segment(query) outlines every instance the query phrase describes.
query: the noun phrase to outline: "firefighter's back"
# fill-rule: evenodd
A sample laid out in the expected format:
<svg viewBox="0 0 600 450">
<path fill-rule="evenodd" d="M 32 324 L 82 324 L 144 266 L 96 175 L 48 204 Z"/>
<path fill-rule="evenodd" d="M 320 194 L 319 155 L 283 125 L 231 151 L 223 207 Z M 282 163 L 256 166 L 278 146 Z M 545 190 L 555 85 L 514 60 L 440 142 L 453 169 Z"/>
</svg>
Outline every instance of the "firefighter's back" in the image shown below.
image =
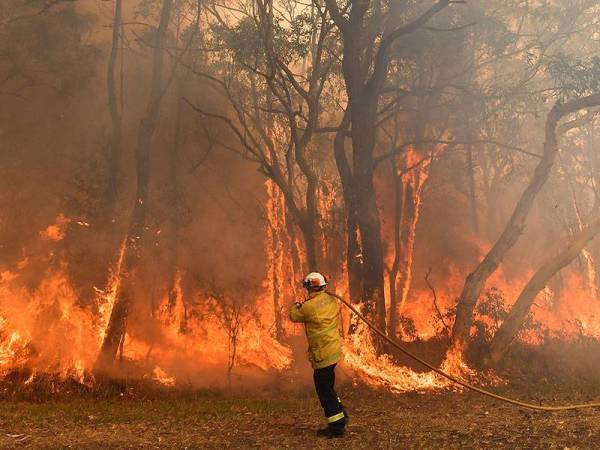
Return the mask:
<svg viewBox="0 0 600 450">
<path fill-rule="evenodd" d="M 307 319 L 305 323 L 307 336 L 309 344 L 309 359 L 315 369 L 325 367 L 338 362 L 342 357 L 342 350 L 341 339 L 339 333 L 339 305 L 337 299 L 331 296 L 324 291 L 314 293 L 311 297 L 303 306 Z"/>
</svg>

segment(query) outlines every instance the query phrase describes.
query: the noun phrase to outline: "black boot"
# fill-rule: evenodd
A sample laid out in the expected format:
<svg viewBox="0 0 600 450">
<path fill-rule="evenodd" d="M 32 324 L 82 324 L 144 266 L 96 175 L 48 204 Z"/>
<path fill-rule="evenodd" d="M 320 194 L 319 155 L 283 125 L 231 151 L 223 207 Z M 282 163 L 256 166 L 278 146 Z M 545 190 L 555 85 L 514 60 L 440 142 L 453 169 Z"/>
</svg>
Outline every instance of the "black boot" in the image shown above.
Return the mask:
<svg viewBox="0 0 600 450">
<path fill-rule="evenodd" d="M 341 424 L 337 426 L 331 426 L 329 427 L 330 433 L 330 438 L 339 438 L 344 437 L 345 433 L 345 424 Z"/>
<path fill-rule="evenodd" d="M 319 429 L 317 432 L 317 436 L 327 437 L 332 438 L 344 437 L 345 433 L 346 418 L 341 419 L 341 420 L 331 423 L 325 428 Z"/>
<path fill-rule="evenodd" d="M 329 427 L 325 427 L 327 428 L 322 428 L 318 430 L 317 431 L 317 436 L 322 437 L 330 437 L 330 431 Z"/>
<path fill-rule="evenodd" d="M 345 430 L 343 427 L 334 429 L 327 427 L 328 428 L 324 428 L 317 430 L 317 436 L 321 437 L 334 438 L 341 438 L 345 436 Z"/>
</svg>

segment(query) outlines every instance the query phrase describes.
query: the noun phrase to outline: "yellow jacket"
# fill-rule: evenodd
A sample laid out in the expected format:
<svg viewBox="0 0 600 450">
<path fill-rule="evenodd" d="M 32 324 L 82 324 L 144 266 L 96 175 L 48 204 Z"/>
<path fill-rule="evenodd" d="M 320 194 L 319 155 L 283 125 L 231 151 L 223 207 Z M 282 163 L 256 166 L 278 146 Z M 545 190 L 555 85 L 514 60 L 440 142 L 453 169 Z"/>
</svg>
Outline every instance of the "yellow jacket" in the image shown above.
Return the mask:
<svg viewBox="0 0 600 450">
<path fill-rule="evenodd" d="M 305 329 L 309 345 L 308 352 L 308 357 L 314 369 L 324 368 L 341 360 L 342 356 L 342 344 L 338 329 L 339 306 L 337 299 L 322 291 L 310 293 L 307 301 L 300 305 L 292 305 L 290 312 L 290 317 L 291 321 L 305 324 Z"/>
</svg>

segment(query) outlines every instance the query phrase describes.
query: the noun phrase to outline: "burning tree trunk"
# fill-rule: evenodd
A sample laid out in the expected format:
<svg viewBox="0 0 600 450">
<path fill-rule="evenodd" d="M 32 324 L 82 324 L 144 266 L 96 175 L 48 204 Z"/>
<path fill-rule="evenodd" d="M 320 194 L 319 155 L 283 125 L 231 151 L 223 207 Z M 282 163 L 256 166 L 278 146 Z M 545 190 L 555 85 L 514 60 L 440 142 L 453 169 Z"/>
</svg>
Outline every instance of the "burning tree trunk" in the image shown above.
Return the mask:
<svg viewBox="0 0 600 450">
<path fill-rule="evenodd" d="M 137 179 L 135 200 L 126 239 L 125 255 L 119 276 L 121 281 L 111 313 L 100 352 L 95 367 L 95 371 L 103 371 L 112 365 L 120 343 L 126 331 L 126 323 L 134 291 L 135 273 L 140 258 L 140 248 L 143 241 L 150 175 L 150 150 L 152 138 L 155 131 L 161 102 L 164 92 L 162 77 L 163 67 L 163 49 L 166 39 L 173 0 L 164 0 L 161 11 L 159 26 L 157 30 L 153 58 L 153 68 L 151 90 L 148 104 L 144 115 L 140 122 L 137 145 L 135 154 Z"/>
<path fill-rule="evenodd" d="M 374 155 L 378 117 L 378 107 L 388 75 L 391 59 L 391 48 L 398 39 L 422 27 L 434 16 L 449 5 L 449 0 L 440 0 L 413 21 L 402 26 L 375 24 L 382 27 L 381 34 L 372 31 L 367 21 L 372 8 L 377 9 L 377 2 L 373 6 L 370 1 L 353 0 L 349 2 L 348 17 L 338 6 L 336 0 L 326 0 L 326 4 L 333 21 L 341 32 L 343 47 L 343 73 L 348 100 L 348 111 L 350 115 L 352 147 L 352 173 L 343 174 L 341 169 L 340 176 L 350 175 L 352 188 L 344 190 L 345 195 L 350 194 L 351 198 L 345 198 L 346 207 L 352 209 L 348 214 L 355 219 L 359 233 L 362 252 L 362 299 L 368 314 L 373 315 L 376 325 L 385 330 L 386 314 L 384 291 L 384 268 L 380 221 L 373 181 L 374 173 Z M 380 42 L 376 39 L 381 36 Z"/>
<path fill-rule="evenodd" d="M 510 344 L 513 340 L 526 319 L 536 297 L 554 275 L 569 264 L 581 253 L 584 248 L 600 231 L 600 218 L 597 218 L 573 237 L 567 246 L 558 254 L 549 259 L 545 264 L 538 269 L 522 291 L 507 317 L 493 338 L 486 363 L 490 365 L 498 364 L 508 350 Z"/>
<path fill-rule="evenodd" d="M 419 220 L 421 205 L 421 198 L 428 175 L 428 168 L 421 164 L 417 166 L 417 161 L 415 160 L 416 152 L 412 149 L 407 152 L 405 160 L 405 170 L 399 174 L 395 162 L 393 165 L 394 169 L 395 201 L 396 208 L 394 221 L 395 257 L 390 273 L 390 322 L 388 328 L 388 334 L 393 337 L 397 336 L 398 317 L 406 303 L 412 282 L 413 259 L 417 225 Z"/>
<path fill-rule="evenodd" d="M 107 285 L 109 274 L 106 268 L 115 263 L 115 256 L 122 237 L 116 238 L 114 231 L 114 221 L 115 205 L 118 197 L 119 171 L 122 152 L 122 113 L 118 98 L 119 94 L 123 96 L 123 89 L 117 89 L 116 75 L 117 61 L 119 54 L 119 45 L 123 43 L 122 28 L 122 0 L 116 0 L 114 9 L 111 47 L 107 67 L 107 102 L 111 123 L 109 147 L 105 156 L 106 174 L 103 180 L 102 193 L 99 197 L 97 206 L 89 216 L 89 222 L 93 224 L 94 232 L 85 235 L 90 241 L 82 255 L 87 270 L 80 271 L 83 264 L 71 264 L 72 279 L 82 285 L 82 300 L 84 304 L 92 304 L 98 293 L 96 289 Z M 123 53 L 121 48 L 121 59 Z M 81 275 L 76 272 L 81 271 Z"/>
<path fill-rule="evenodd" d="M 515 244 L 525 228 L 527 217 L 537 195 L 547 180 L 549 176 L 558 152 L 556 130 L 558 123 L 565 115 L 576 112 L 584 108 L 592 107 L 600 104 L 600 94 L 595 94 L 584 98 L 573 100 L 563 104 L 556 104 L 548 115 L 546 123 L 546 134 L 543 155 L 535 170 L 534 175 L 515 208 L 512 215 L 503 232 L 492 248 L 477 267 L 467 278 L 458 301 L 456 320 L 453 328 L 452 343 L 452 351 L 463 352 L 466 347 L 473 320 L 473 311 L 486 282 L 499 266 L 507 253 Z"/>
<path fill-rule="evenodd" d="M 401 230 L 402 214 L 405 196 L 402 188 L 402 184 L 398 174 L 398 170 L 396 158 L 392 158 L 391 164 L 394 187 L 394 260 L 391 267 L 389 277 L 390 303 L 390 314 L 387 333 L 391 338 L 397 338 L 398 312 L 397 279 L 400 268 L 401 250 L 402 245 L 401 238 Z"/>
<path fill-rule="evenodd" d="M 284 282 L 283 268 L 284 258 L 283 251 L 284 240 L 281 234 L 286 227 L 287 222 L 283 199 L 280 191 L 272 180 L 267 180 L 266 184 L 267 190 L 267 202 L 266 206 L 267 212 L 267 239 L 266 239 L 269 274 L 270 288 L 272 296 L 274 317 L 275 335 L 278 340 L 282 339 L 284 335 L 284 331 L 282 319 L 282 300 L 283 294 L 281 288 Z"/>
<path fill-rule="evenodd" d="M 362 253 L 363 298 L 368 311 L 376 318 L 379 329 L 385 329 L 385 323 L 386 313 L 384 291 L 384 255 L 381 238 L 381 227 L 379 213 L 373 181 L 373 169 L 374 165 L 373 154 L 375 143 L 375 119 L 364 117 L 364 113 L 358 113 L 353 120 L 353 166 L 354 171 L 353 182 L 355 193 L 355 216 L 360 234 Z M 365 106 L 358 103 L 352 109 L 361 109 Z"/>
</svg>

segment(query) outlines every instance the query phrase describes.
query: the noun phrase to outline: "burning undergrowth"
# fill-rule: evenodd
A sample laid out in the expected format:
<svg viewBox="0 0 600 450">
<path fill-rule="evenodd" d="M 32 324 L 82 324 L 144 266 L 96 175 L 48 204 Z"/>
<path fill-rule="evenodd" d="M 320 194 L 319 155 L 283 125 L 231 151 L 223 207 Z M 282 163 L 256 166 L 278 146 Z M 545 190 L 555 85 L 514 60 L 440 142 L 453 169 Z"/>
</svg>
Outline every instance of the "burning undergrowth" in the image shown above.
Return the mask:
<svg viewBox="0 0 600 450">
<path fill-rule="evenodd" d="M 215 282 L 205 283 L 192 292 L 182 287 L 184 275 L 181 271 L 176 275 L 173 292 L 164 294 L 157 302 L 139 302 L 130 315 L 128 330 L 120 344 L 113 377 L 140 386 L 158 386 L 164 389 L 203 388 L 268 384 L 287 373 L 294 363 L 287 336 L 302 333 L 301 329 L 277 323 L 277 316 L 285 313 L 283 299 L 297 295 L 282 282 L 289 277 L 281 249 L 271 254 L 269 277 L 257 288 L 247 284 L 226 291 Z M 126 244 L 121 245 L 103 288 L 96 287 L 93 302 L 84 303 L 70 282 L 67 263 L 62 261 L 59 246 L 72 222 L 60 214 L 55 223 L 40 232 L 35 252 L 24 252 L 22 260 L 14 268 L 0 273 L 0 376 L 5 384 L 33 391 L 90 393 L 98 386 L 95 368 L 120 283 L 119 275 Z M 596 317 L 600 317 L 584 278 L 573 277 L 567 289 L 560 294 L 547 289 L 521 332 L 512 357 L 522 358 L 525 353 L 536 355 L 536 373 L 544 372 L 543 358 L 555 358 L 555 348 L 589 348 L 597 336 Z M 437 355 L 431 358 L 441 369 L 453 375 L 478 384 L 498 384 L 502 380 L 490 372 L 472 370 L 458 353 L 447 353 L 448 335 L 454 312 L 452 298 L 460 284 L 450 282 L 437 292 L 414 289 L 408 299 L 402 321 L 406 346 L 437 346 Z M 404 360 L 393 353 L 381 354 L 374 342 L 374 336 L 362 322 L 353 322 L 354 332 L 346 336 L 344 365 L 363 383 L 395 392 L 426 391 L 456 388 L 453 382 Z M 515 288 L 491 288 L 479 302 L 469 360 L 477 362 L 501 324 L 506 319 Z M 509 286 L 501 272 L 494 281 L 497 285 Z M 345 311 L 345 323 L 350 320 Z"/>
<path fill-rule="evenodd" d="M 85 306 L 71 285 L 65 262 L 52 262 L 57 256 L 55 245 L 63 238 L 68 221 L 61 216 L 39 235 L 44 244 L 37 254 L 27 255 L 14 272 L 6 270 L 0 274 L 0 378 L 19 373 L 26 374 L 25 385 L 48 377 L 58 380 L 72 380 L 85 386 L 94 383 L 94 367 L 102 344 L 120 280 L 117 275 L 123 259 L 124 245 L 110 271 L 107 286 L 102 289 L 98 288 L 93 302 Z M 178 275 L 175 298 L 164 297 L 155 308 L 141 308 L 131 316 L 131 325 L 119 348 L 119 370 L 121 376 L 151 380 L 166 387 L 181 383 L 197 386 L 223 383 L 223 366 L 230 384 L 232 371 L 252 377 L 254 372 L 284 371 L 290 364 L 291 351 L 274 338 L 260 318 L 244 301 L 244 293 L 224 294 L 216 288 L 200 290 L 195 294 L 193 302 L 183 296 Z M 27 278 L 28 266 L 40 263 L 48 265 L 35 282 Z"/>
</svg>

